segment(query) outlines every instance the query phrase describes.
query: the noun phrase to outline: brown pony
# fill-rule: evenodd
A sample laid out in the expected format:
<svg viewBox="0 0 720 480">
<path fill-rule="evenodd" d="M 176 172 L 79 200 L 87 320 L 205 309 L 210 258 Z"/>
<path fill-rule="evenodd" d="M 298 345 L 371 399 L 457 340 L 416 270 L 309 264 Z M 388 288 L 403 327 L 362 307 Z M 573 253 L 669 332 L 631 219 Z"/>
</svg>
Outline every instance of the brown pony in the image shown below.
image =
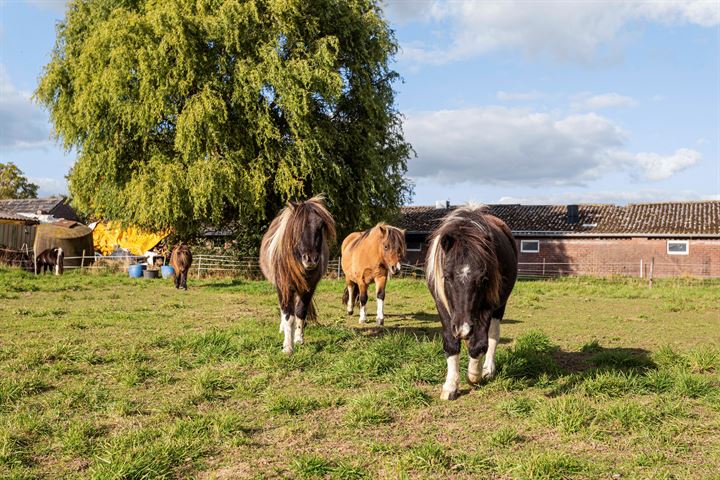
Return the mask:
<svg viewBox="0 0 720 480">
<path fill-rule="evenodd" d="M 342 266 L 346 281 L 346 287 L 343 297 L 343 302 L 347 307 L 347 314 L 352 315 L 354 306 L 358 297 L 360 302 L 360 312 L 359 323 L 366 323 L 366 313 L 365 309 L 368 298 L 368 285 L 376 283 L 377 312 L 376 321 L 378 325 L 382 325 L 384 318 L 383 311 L 387 278 L 392 274 L 399 273 L 401 266 L 401 261 L 405 254 L 405 246 L 404 230 L 379 222 L 375 227 L 365 231 L 352 233 L 345 238 L 342 245 Z"/>
<path fill-rule="evenodd" d="M 262 239 L 260 254 L 260 267 L 266 279 L 276 287 L 281 312 L 280 331 L 284 333 L 283 352 L 293 354 L 295 344 L 304 344 L 304 328 L 307 320 L 315 320 L 316 314 L 312 299 L 316 286 L 326 270 L 329 259 L 329 244 L 335 241 L 335 225 L 334 220 L 323 204 L 323 196 L 316 196 L 304 202 L 289 202 L 273 221 Z"/>
<path fill-rule="evenodd" d="M 459 383 L 459 355 L 462 339 L 467 341 L 469 354 L 468 379 L 470 383 L 477 383 L 482 378 L 491 378 L 495 372 L 494 356 L 500 333 L 500 322 L 504 315 L 506 304 L 515 283 L 517 275 L 517 248 L 510 229 L 499 219 L 489 214 L 485 206 L 471 204 L 457 209 L 445 218 L 429 239 L 429 248 L 426 260 L 426 270 L 428 286 L 436 303 L 443 329 L 443 345 L 447 360 L 447 377 L 441 393 L 441 399 L 450 400 L 457 398 Z M 480 371 L 480 358 L 484 353 L 486 358 Z"/>
<path fill-rule="evenodd" d="M 58 247 L 59 248 L 52 248 L 42 251 L 36 258 L 36 274 L 44 273 L 49 270 L 54 271 L 55 275 L 60 275 L 64 273 L 64 252 L 62 248 Z"/>
<path fill-rule="evenodd" d="M 181 243 L 172 250 L 170 263 L 174 271 L 174 284 L 176 289 L 183 288 L 187 291 L 187 275 L 192 264 L 192 255 L 188 246 L 183 243 Z"/>
</svg>

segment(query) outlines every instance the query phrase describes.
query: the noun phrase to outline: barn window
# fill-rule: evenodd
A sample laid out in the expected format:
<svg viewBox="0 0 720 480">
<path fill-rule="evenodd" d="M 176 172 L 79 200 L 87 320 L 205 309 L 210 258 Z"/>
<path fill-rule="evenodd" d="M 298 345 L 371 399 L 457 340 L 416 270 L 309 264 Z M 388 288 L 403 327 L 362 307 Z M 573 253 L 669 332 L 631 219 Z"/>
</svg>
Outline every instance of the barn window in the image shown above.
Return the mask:
<svg viewBox="0 0 720 480">
<path fill-rule="evenodd" d="M 539 253 L 539 240 L 521 240 L 521 252 L 526 253 Z"/>
<path fill-rule="evenodd" d="M 667 240 L 667 254 L 672 255 L 689 255 L 689 242 L 686 240 Z"/>
<path fill-rule="evenodd" d="M 406 251 L 413 252 L 420 252 L 422 249 L 422 242 L 407 242 L 406 245 Z"/>
</svg>

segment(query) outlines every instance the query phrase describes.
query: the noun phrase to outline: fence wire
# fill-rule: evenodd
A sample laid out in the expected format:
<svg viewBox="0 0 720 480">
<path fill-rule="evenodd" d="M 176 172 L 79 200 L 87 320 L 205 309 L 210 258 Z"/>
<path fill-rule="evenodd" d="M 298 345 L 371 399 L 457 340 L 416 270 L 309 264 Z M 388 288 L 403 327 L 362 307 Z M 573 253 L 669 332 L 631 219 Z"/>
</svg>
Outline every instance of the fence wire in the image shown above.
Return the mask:
<svg viewBox="0 0 720 480">
<path fill-rule="evenodd" d="M 633 276 L 643 278 L 685 276 L 703 278 L 720 278 L 720 270 L 709 263 L 687 263 L 653 262 L 644 259 L 631 262 L 605 263 L 533 262 L 519 262 L 518 267 L 518 275 L 522 278 L 550 278 L 564 276 Z M 257 257 L 235 257 L 231 256 L 198 254 L 194 256 L 190 274 L 199 277 L 225 276 L 252 279 L 263 279 Z M 64 269 L 68 270 L 77 269 L 124 271 L 132 264 L 146 263 L 148 259 L 144 256 L 114 256 L 108 257 L 88 255 L 81 256 L 66 256 Z M 34 251 L 20 252 L 0 249 L 0 263 L 33 271 L 34 265 Z M 425 278 L 424 268 L 418 265 L 402 264 L 401 271 L 392 276 L 404 278 Z M 342 278 L 341 258 L 330 260 L 325 274 L 326 278 Z"/>
</svg>

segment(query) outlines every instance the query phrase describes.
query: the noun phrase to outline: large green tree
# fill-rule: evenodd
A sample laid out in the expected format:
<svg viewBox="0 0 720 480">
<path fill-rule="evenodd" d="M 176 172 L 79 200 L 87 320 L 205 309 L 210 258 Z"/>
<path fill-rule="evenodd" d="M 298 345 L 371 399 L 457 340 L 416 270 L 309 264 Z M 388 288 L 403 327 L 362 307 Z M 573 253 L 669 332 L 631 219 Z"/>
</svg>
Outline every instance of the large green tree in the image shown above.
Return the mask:
<svg viewBox="0 0 720 480">
<path fill-rule="evenodd" d="M 18 199 L 37 198 L 38 185 L 32 183 L 25 177 L 23 173 L 12 161 L 8 163 L 0 163 L 0 199 Z"/>
<path fill-rule="evenodd" d="M 394 105 L 393 84 L 399 77 L 389 66 L 398 46 L 376 0 L 76 0 L 69 3 L 64 21 L 58 25 L 56 44 L 35 96 L 49 111 L 56 135 L 67 149 L 77 150 L 77 160 L 68 177 L 74 205 L 86 214 L 153 229 L 175 228 L 178 233 L 193 232 L 202 223 L 221 224 L 231 219 L 249 224 L 266 222 L 286 200 L 325 192 L 334 215 L 345 229 L 363 226 L 393 213 L 412 193 L 404 175 L 411 148 L 402 136 L 401 117 Z"/>
</svg>

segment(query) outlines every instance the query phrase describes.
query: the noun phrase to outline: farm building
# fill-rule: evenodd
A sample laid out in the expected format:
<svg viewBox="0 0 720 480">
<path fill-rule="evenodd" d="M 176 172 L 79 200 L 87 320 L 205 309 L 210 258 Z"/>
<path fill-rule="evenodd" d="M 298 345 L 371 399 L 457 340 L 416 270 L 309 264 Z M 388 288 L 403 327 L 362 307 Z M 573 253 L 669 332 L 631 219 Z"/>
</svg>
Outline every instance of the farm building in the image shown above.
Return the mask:
<svg viewBox="0 0 720 480">
<path fill-rule="evenodd" d="M 0 210 L 0 248 L 9 249 L 19 249 L 26 248 L 31 249 L 34 239 L 35 231 L 35 227 L 39 222 L 36 220 L 13 213 Z"/>
<path fill-rule="evenodd" d="M 579 274 L 648 276 L 652 268 L 654 276 L 677 276 L 720 277 L 720 201 L 633 204 L 625 206 L 605 205 L 489 205 L 490 212 L 505 221 L 514 233 L 520 254 L 519 261 L 520 273 L 527 276 L 546 276 Z M 425 240 L 441 219 L 455 207 L 444 204 L 436 206 L 411 206 L 402 208 L 398 226 L 406 230 L 407 251 L 406 262 L 418 265 L 423 263 L 427 247 Z"/>
<path fill-rule="evenodd" d="M 69 204 L 66 198 L 58 196 L 53 197 L 29 199 L 4 199 L 0 200 L 0 211 L 7 213 L 20 214 L 35 215 L 39 214 L 44 215 L 51 215 L 56 218 L 62 218 L 78 222 L 80 219 L 75 211 Z"/>
<path fill-rule="evenodd" d="M 63 218 L 74 224 L 79 222 L 77 214 L 63 197 L 48 197 L 50 198 L 26 199 L 0 199 L 0 248 L 19 250 L 32 250 L 36 239 L 37 226 L 39 223 L 54 222 Z"/>
</svg>

